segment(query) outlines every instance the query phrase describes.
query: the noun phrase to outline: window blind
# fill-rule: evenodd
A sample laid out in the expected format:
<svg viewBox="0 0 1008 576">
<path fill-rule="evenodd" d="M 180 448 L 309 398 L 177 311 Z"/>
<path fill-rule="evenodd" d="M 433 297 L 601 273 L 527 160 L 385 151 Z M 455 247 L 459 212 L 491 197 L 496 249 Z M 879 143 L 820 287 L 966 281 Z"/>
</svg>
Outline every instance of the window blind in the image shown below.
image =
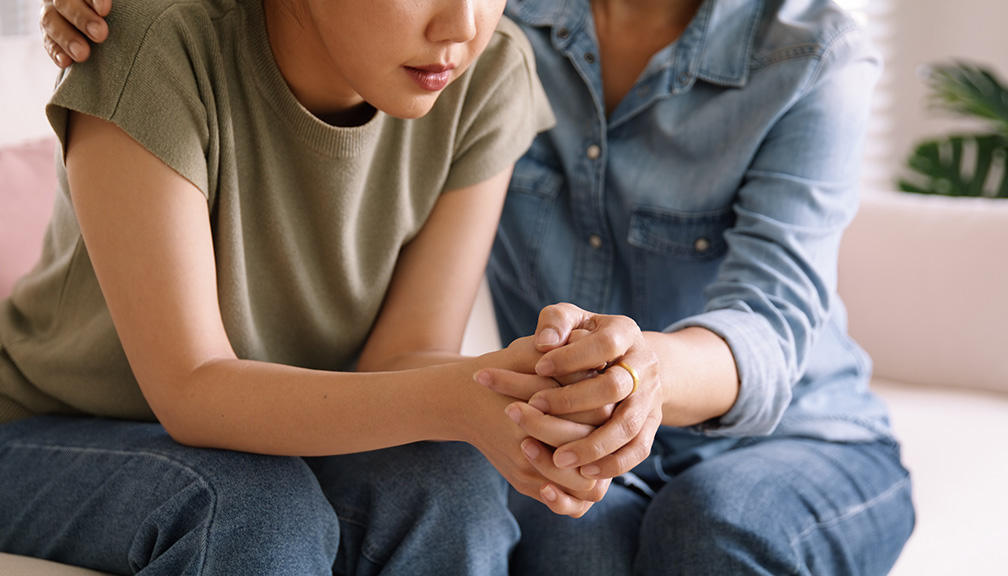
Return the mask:
<svg viewBox="0 0 1008 576">
<path fill-rule="evenodd" d="M 895 172 L 900 165 L 893 143 L 893 111 L 897 98 L 895 97 L 896 89 L 894 77 L 890 74 L 883 73 L 875 90 L 865 147 L 861 178 L 862 186 L 870 188 L 891 188 Z M 893 26 L 894 18 L 894 2 L 890 0 L 837 0 L 838 4 L 850 12 L 854 18 L 860 22 L 879 51 L 888 69 L 894 56 L 893 46 L 895 33 Z"/>
</svg>

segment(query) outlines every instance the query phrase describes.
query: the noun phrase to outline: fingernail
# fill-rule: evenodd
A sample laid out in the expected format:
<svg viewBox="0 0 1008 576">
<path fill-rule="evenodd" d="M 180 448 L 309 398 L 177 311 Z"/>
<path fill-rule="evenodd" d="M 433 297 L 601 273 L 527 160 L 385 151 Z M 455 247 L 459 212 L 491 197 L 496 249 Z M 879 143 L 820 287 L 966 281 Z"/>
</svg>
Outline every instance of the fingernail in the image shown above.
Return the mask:
<svg viewBox="0 0 1008 576">
<path fill-rule="evenodd" d="M 82 52 L 83 46 L 77 41 L 69 43 L 68 50 L 71 56 L 74 60 L 78 60 Z"/>
<path fill-rule="evenodd" d="M 536 373 L 542 376 L 551 376 L 555 371 L 555 367 L 552 361 L 548 359 L 544 358 L 537 363 L 536 368 Z"/>
<path fill-rule="evenodd" d="M 541 397 L 534 397 L 529 401 L 529 405 L 543 413 L 547 413 L 549 409 L 549 406 L 547 401 Z"/>
<path fill-rule="evenodd" d="M 87 33 L 92 40 L 96 39 L 98 34 L 99 34 L 101 29 L 99 25 L 95 22 L 91 22 L 86 25 L 86 29 Z"/>
<path fill-rule="evenodd" d="M 599 466 L 593 464 L 585 466 L 581 469 L 582 475 L 588 477 L 594 477 L 600 474 L 601 471 Z"/>
<path fill-rule="evenodd" d="M 96 12 L 101 13 L 102 4 L 102 0 L 93 0 L 92 3 L 93 7 Z"/>
<path fill-rule="evenodd" d="M 509 418 L 517 424 L 520 424 L 522 419 L 522 414 L 519 408 L 513 405 L 509 405 L 505 410 L 505 411 Z"/>
<path fill-rule="evenodd" d="M 60 53 L 54 56 L 58 65 L 62 68 L 67 66 L 66 58 L 64 54 Z"/>
<path fill-rule="evenodd" d="M 533 460 L 537 458 L 541 452 L 540 449 L 536 443 L 531 441 L 527 441 L 522 443 L 521 447 L 523 452 L 529 460 Z"/>
<path fill-rule="evenodd" d="M 554 502 L 557 498 L 557 494 L 554 488 L 550 486 L 546 486 L 541 489 L 541 494 L 544 498 L 550 502 Z"/>
<path fill-rule="evenodd" d="M 558 467 L 564 468 L 568 468 L 574 465 L 577 461 L 577 457 L 574 453 L 570 452 L 563 452 L 555 455 L 555 462 Z"/>
<path fill-rule="evenodd" d="M 480 371 L 474 374 L 474 380 L 480 384 L 484 386 L 489 387 L 492 382 L 490 375 L 485 371 Z"/>
<path fill-rule="evenodd" d="M 545 346 L 559 343 L 560 339 L 558 332 L 552 328 L 545 328 L 537 334 L 536 344 L 539 346 Z"/>
</svg>

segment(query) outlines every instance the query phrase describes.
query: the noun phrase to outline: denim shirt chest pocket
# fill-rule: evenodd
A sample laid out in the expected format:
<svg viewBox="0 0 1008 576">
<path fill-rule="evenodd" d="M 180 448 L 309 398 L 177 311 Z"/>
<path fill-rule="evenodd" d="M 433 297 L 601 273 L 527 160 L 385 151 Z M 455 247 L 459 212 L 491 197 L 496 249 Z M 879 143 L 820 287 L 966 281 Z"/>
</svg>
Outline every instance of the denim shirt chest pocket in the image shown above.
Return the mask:
<svg viewBox="0 0 1008 576">
<path fill-rule="evenodd" d="M 638 207 L 631 213 L 628 241 L 632 246 L 660 254 L 687 260 L 702 261 L 721 257 L 728 248 L 724 238 L 724 232 L 735 220 L 730 208 L 715 211 L 692 213 L 684 213 L 654 208 Z"/>
<path fill-rule="evenodd" d="M 728 249 L 724 233 L 734 224 L 735 216 L 730 206 L 719 210 L 696 212 L 681 212 L 655 207 L 639 206 L 633 210 L 630 217 L 627 241 L 631 251 L 633 286 L 633 307 L 639 318 L 654 318 L 656 325 L 650 329 L 660 329 L 682 318 L 703 312 L 705 303 L 703 293 L 705 287 L 714 281 L 718 267 Z"/>
</svg>

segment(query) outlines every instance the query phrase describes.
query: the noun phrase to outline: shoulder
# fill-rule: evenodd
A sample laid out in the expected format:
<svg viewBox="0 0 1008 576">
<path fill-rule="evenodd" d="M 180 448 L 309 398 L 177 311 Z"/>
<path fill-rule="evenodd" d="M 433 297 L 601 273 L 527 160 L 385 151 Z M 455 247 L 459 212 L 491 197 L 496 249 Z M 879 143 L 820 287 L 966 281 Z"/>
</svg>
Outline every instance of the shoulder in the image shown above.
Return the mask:
<svg viewBox="0 0 1008 576">
<path fill-rule="evenodd" d="M 806 58 L 818 60 L 828 55 L 838 53 L 868 55 L 874 51 L 865 30 L 851 15 L 831 0 L 767 0 L 759 22 L 753 52 L 754 66 L 766 65 L 783 59 Z"/>
<path fill-rule="evenodd" d="M 486 48 L 480 57 L 475 67 L 478 70 L 499 74 L 522 72 L 531 78 L 535 77 L 535 57 L 530 43 L 520 27 L 505 15 L 500 21 Z"/>
<path fill-rule="evenodd" d="M 234 9 L 241 0 L 125 0 L 117 2 L 108 19 L 109 28 L 114 31 L 106 42 L 94 47 L 91 60 L 71 67 L 67 76 L 82 75 L 89 78 L 91 84 L 110 84 L 117 87 L 139 68 L 169 64 L 173 67 L 192 68 L 207 59 L 198 53 L 206 53 L 215 46 L 214 21 Z M 96 82 L 94 76 L 101 78 L 101 82 Z"/>
<path fill-rule="evenodd" d="M 159 31 L 182 27 L 197 27 L 202 23 L 212 21 L 232 11 L 239 6 L 242 0 L 128 0 L 118 2 L 108 17 L 109 27 L 116 29 L 106 44 L 114 46 L 124 46 L 135 45 L 150 39 L 150 35 Z"/>
<path fill-rule="evenodd" d="M 187 83 L 219 53 L 218 22 L 229 14 L 237 14 L 242 5 L 254 0 L 123 0 L 117 2 L 108 19 L 109 27 L 114 31 L 105 43 L 95 46 L 89 61 L 71 66 L 63 76 L 58 86 L 57 95 L 69 93 L 82 96 L 94 91 L 101 92 L 100 98 L 91 98 L 96 104 L 104 103 L 111 108 L 118 100 L 117 95 L 127 84 L 141 81 L 158 83 L 173 82 Z M 107 118 L 106 114 L 97 114 Z"/>
<path fill-rule="evenodd" d="M 434 109 L 422 122 L 435 130 L 450 129 L 453 133 L 454 149 L 451 174 L 445 189 L 461 188 L 486 179 L 513 163 L 528 147 L 536 134 L 552 126 L 554 117 L 536 71 L 534 54 L 526 37 L 516 24 L 504 16 L 498 25 L 486 48 L 474 64 L 439 97 Z"/>
<path fill-rule="evenodd" d="M 220 20 L 252 0 L 118 0 L 108 20 L 113 32 L 105 43 L 95 47 L 88 61 L 72 65 L 60 78 L 47 108 L 50 124 L 66 147 L 68 111 L 72 110 L 112 122 L 167 164 L 200 186 L 205 180 L 206 163 L 203 153 L 213 129 L 208 119 L 211 80 L 220 81 L 211 71 L 219 69 L 221 44 L 218 34 Z"/>
<path fill-rule="evenodd" d="M 535 57 L 528 39 L 517 25 L 506 17 L 502 17 L 486 48 L 473 65 L 454 85 L 439 98 L 439 105 L 450 107 L 461 106 L 468 112 L 463 112 L 463 123 L 467 116 L 473 120 L 477 117 L 490 118 L 500 115 L 487 113 L 495 107 L 508 108 L 516 107 L 528 110 L 541 119 L 543 125 L 552 123 L 552 116 L 535 67 Z"/>
<path fill-rule="evenodd" d="M 529 59 L 533 58 L 533 54 L 531 46 L 523 31 L 512 19 L 505 15 L 501 17 L 491 41 L 491 45 L 496 45 L 516 51 L 524 57 Z"/>
</svg>

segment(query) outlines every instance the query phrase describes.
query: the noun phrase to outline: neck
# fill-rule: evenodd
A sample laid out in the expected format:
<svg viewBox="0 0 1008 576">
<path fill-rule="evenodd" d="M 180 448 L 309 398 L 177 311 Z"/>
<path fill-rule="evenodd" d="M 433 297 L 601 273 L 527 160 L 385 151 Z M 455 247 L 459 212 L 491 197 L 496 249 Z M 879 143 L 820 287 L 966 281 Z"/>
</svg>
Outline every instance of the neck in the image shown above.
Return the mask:
<svg viewBox="0 0 1008 576">
<path fill-rule="evenodd" d="M 263 0 L 267 34 L 276 64 L 295 98 L 308 110 L 321 120 L 337 126 L 353 126 L 365 123 L 373 116 L 375 110 L 347 85 L 341 85 L 335 80 L 341 76 L 335 72 L 338 68 L 323 44 L 319 32 L 303 4 L 297 0 Z"/>
<path fill-rule="evenodd" d="M 654 54 L 678 39 L 693 18 L 703 0 L 591 0 L 596 33 L 599 45 L 604 96 L 607 113 L 611 114 L 633 85 Z"/>
<path fill-rule="evenodd" d="M 593 13 L 596 20 L 596 26 L 603 24 L 609 27 L 621 28 L 625 26 L 639 27 L 643 25 L 648 29 L 658 29 L 675 30 L 676 36 L 684 30 L 692 19 L 703 0 L 592 0 Z"/>
</svg>

